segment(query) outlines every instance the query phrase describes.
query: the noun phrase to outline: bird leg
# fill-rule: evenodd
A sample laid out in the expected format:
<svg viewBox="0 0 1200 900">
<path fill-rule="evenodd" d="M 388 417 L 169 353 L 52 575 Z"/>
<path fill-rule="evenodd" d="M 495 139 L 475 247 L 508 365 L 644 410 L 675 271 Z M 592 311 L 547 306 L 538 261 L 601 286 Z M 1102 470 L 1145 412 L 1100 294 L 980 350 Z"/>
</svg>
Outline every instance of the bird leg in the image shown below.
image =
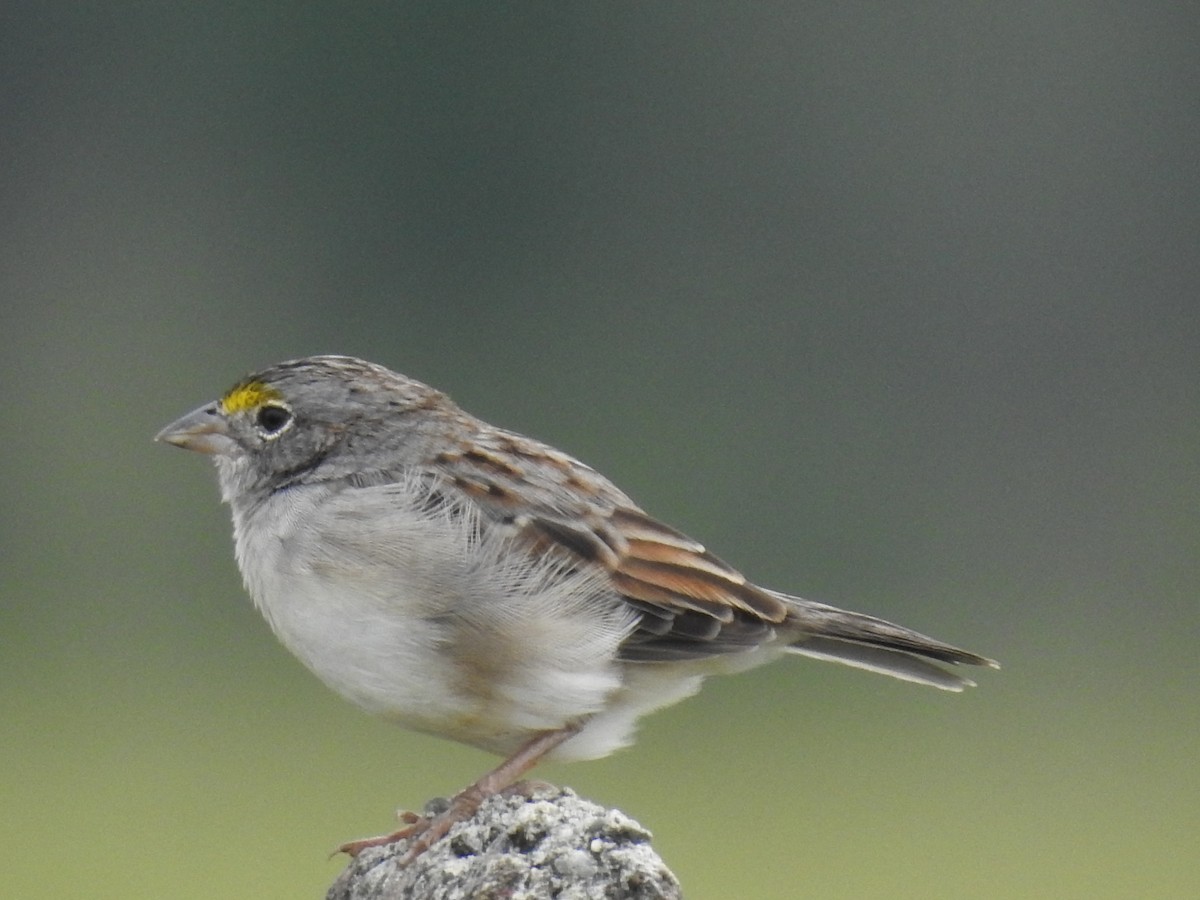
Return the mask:
<svg viewBox="0 0 1200 900">
<path fill-rule="evenodd" d="M 432 817 L 417 816 L 411 813 L 402 813 L 401 818 L 407 826 L 390 834 L 348 842 L 337 849 L 353 857 L 369 847 L 381 846 L 412 838 L 412 843 L 399 861 L 399 865 L 407 865 L 447 833 L 456 823 L 469 819 L 488 797 L 512 785 L 539 762 L 545 755 L 579 732 L 585 722 L 577 721 L 561 728 L 536 734 L 499 765 L 453 797 L 447 809 Z"/>
</svg>

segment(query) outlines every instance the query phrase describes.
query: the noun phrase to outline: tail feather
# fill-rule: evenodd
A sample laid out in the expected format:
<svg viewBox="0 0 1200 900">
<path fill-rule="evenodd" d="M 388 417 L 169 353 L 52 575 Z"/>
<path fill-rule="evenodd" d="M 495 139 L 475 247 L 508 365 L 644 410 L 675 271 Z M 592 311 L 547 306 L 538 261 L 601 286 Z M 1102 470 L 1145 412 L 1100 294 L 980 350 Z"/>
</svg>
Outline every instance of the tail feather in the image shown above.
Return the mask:
<svg viewBox="0 0 1200 900">
<path fill-rule="evenodd" d="M 782 594 L 776 594 L 790 606 L 789 620 L 797 625 L 801 635 L 788 648 L 791 652 L 844 664 L 951 691 L 960 691 L 975 684 L 970 679 L 941 667 L 938 663 L 999 667 L 995 661 L 878 618 Z"/>
</svg>

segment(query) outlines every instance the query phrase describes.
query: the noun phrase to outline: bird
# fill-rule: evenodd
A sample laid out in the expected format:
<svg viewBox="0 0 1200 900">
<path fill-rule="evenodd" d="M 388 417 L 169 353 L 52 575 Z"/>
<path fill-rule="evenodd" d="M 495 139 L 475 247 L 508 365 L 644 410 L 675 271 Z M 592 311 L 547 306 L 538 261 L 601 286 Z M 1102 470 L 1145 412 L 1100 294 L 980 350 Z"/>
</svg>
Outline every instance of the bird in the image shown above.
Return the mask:
<svg viewBox="0 0 1200 900">
<path fill-rule="evenodd" d="M 408 838 L 407 863 L 476 811 L 488 796 L 511 787 L 542 759 L 597 759 L 631 743 L 638 718 L 695 694 L 708 675 L 740 672 L 791 654 L 832 661 L 948 691 L 974 686 L 958 666 L 999 667 L 995 661 L 887 621 L 757 585 L 694 539 L 647 513 L 603 474 L 546 443 L 494 426 L 466 412 L 441 391 L 382 366 L 349 356 L 324 355 L 285 361 L 244 377 L 219 397 L 162 428 L 155 440 L 212 457 L 223 501 L 231 508 L 235 555 L 246 589 L 279 640 L 326 685 L 359 707 L 402 726 L 501 755 L 504 761 L 457 794 L 440 814 L 403 814 L 403 829 L 341 845 L 348 854 Z"/>
</svg>

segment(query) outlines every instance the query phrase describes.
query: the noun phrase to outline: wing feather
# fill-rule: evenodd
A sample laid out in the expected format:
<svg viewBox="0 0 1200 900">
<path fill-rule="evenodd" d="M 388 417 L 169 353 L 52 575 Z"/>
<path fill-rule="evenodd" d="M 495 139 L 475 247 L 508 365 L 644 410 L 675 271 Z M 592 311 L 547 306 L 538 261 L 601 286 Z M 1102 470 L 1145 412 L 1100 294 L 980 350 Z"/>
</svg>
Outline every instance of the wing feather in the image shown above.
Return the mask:
<svg viewBox="0 0 1200 900">
<path fill-rule="evenodd" d="M 455 450 L 438 453 L 430 475 L 473 500 L 493 527 L 507 528 L 533 552 L 560 554 L 568 564 L 598 564 L 608 572 L 614 592 L 643 614 L 640 624 L 621 648 L 626 660 L 653 662 L 700 658 L 750 649 L 783 636 L 790 650 L 952 690 L 967 686 L 971 682 L 932 663 L 996 665 L 989 660 L 885 621 L 760 588 L 693 539 L 647 515 L 607 479 L 579 461 L 528 438 L 486 426 Z"/>
</svg>

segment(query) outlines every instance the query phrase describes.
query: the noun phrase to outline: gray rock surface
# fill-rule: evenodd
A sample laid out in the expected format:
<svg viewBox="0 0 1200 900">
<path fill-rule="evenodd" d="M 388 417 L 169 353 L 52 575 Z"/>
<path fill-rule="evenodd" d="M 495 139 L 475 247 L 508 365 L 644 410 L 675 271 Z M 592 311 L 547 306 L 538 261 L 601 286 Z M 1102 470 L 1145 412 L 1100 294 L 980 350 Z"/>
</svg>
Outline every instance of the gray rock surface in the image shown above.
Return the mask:
<svg viewBox="0 0 1200 900">
<path fill-rule="evenodd" d="M 650 846 L 651 833 L 625 814 L 579 798 L 573 791 L 539 783 L 489 798 L 472 819 L 456 824 L 447 835 L 404 869 L 396 865 L 408 842 L 363 850 L 330 887 L 326 900 L 539 900 L 675 900 L 682 897 L 679 882 Z"/>
</svg>

